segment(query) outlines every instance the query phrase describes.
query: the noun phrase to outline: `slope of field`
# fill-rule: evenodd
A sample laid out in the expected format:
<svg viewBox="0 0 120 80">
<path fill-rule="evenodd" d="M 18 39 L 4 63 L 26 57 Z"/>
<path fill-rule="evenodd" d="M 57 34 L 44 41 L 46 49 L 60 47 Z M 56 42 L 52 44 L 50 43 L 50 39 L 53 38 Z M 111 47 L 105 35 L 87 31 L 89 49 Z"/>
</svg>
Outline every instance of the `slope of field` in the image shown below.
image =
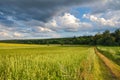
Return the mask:
<svg viewBox="0 0 120 80">
<path fill-rule="evenodd" d="M 95 53 L 94 48 L 95 47 L 83 46 L 68 46 L 50 45 L 51 46 L 43 45 L 33 45 L 15 44 L 10 44 L 0 43 L 0 80 L 116 80 L 105 65 L 97 56 Z"/>
</svg>

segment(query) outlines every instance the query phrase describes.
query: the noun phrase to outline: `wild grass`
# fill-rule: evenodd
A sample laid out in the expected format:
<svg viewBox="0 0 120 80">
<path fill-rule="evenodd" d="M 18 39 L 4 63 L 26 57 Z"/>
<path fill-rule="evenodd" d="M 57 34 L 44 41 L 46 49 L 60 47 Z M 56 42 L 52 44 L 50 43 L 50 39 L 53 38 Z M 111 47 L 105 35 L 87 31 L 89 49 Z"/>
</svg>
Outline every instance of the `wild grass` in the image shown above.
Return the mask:
<svg viewBox="0 0 120 80">
<path fill-rule="evenodd" d="M 106 47 L 102 46 L 100 47 L 99 45 L 98 50 L 111 60 L 120 66 L 120 47 Z"/>
<path fill-rule="evenodd" d="M 106 69 L 100 68 L 103 66 L 104 68 L 103 64 L 99 64 L 101 63 L 99 59 L 95 53 L 93 47 L 85 46 L 64 46 L 54 45 L 50 46 L 44 45 L 33 45 L 15 44 L 10 44 L 0 43 L 0 80 L 106 80 L 106 78 L 103 77 L 106 76 L 108 80 L 110 80 L 108 73 L 109 72 L 103 71 Z M 103 75 L 103 73 L 106 73 L 106 75 Z"/>
</svg>

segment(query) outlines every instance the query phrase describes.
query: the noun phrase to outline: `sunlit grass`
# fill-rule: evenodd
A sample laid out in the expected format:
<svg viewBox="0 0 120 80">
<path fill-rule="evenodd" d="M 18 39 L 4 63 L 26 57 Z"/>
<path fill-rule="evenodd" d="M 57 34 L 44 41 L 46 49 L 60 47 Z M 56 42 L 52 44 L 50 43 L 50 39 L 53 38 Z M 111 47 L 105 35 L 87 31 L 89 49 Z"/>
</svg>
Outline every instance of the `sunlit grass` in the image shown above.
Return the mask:
<svg viewBox="0 0 120 80">
<path fill-rule="evenodd" d="M 105 47 L 103 46 L 99 47 L 101 46 L 98 47 L 99 51 L 100 51 L 107 57 L 114 62 L 119 65 L 120 65 L 120 47 Z"/>
<path fill-rule="evenodd" d="M 96 54 L 94 53 L 94 49 L 93 47 L 85 46 L 69 46 L 51 45 L 50 46 L 44 45 L 34 45 L 16 44 L 12 44 L 0 43 L 0 80 L 107 80 L 103 77 L 105 76 L 110 80 L 108 75 L 105 75 L 103 76 L 102 73 L 106 73 L 107 74 L 107 72 L 103 71 L 104 70 L 100 67 L 102 66 L 100 61 Z"/>
</svg>

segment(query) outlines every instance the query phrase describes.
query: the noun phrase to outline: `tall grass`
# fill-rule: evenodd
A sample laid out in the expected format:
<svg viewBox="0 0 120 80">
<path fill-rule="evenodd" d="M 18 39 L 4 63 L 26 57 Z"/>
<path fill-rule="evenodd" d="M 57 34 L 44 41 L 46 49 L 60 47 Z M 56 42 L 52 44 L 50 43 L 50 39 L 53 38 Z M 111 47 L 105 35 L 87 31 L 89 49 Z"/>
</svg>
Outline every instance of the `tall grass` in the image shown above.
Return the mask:
<svg viewBox="0 0 120 80">
<path fill-rule="evenodd" d="M 55 46 L 37 45 L 33 45 L 15 44 L 7 44 L 1 43 L 0 46 L 0 80 L 106 80 L 102 74 L 105 71 L 102 71 L 100 62 L 98 58 L 94 52 L 94 50 L 92 47 L 82 46 L 72 46 L 74 47 L 68 46 L 61 46 L 57 45 Z M 108 75 L 104 75 L 107 76 L 109 80 L 110 80 Z M 106 71 L 105 73 L 107 74 Z"/>
<path fill-rule="evenodd" d="M 120 47 L 106 47 L 102 46 L 100 47 L 99 45 L 98 50 L 111 60 L 120 66 Z"/>
</svg>

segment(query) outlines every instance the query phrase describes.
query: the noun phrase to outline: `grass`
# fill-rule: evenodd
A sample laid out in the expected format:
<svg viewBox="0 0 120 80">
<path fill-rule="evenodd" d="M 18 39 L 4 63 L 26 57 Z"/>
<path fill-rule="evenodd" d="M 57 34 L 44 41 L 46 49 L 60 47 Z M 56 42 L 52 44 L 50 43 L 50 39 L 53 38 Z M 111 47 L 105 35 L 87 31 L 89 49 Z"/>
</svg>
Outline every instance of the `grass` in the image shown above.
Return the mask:
<svg viewBox="0 0 120 80">
<path fill-rule="evenodd" d="M 103 62 L 111 73 L 112 75 L 111 75 L 113 79 L 115 79 L 115 80 L 120 80 L 120 66 L 118 65 L 114 62 L 112 60 L 109 59 L 105 56 L 103 54 L 106 54 L 104 53 L 102 54 L 102 53 L 99 52 L 99 53 L 97 49 L 95 49 L 96 54 L 99 56 L 99 57 Z M 107 53 L 106 53 L 107 54 Z M 109 54 L 109 53 L 108 54 Z"/>
<path fill-rule="evenodd" d="M 34 45 L 16 44 L 12 44 L 0 43 L 0 80 L 112 80 L 109 74 L 109 73 L 102 62 L 97 56 L 94 51 L 94 49 L 93 47 L 85 46 L 68 46 L 50 45 L 51 46 L 43 45 Z"/>
<path fill-rule="evenodd" d="M 106 47 L 102 46 L 100 47 L 99 45 L 98 50 L 111 60 L 120 66 L 120 47 Z"/>
</svg>

